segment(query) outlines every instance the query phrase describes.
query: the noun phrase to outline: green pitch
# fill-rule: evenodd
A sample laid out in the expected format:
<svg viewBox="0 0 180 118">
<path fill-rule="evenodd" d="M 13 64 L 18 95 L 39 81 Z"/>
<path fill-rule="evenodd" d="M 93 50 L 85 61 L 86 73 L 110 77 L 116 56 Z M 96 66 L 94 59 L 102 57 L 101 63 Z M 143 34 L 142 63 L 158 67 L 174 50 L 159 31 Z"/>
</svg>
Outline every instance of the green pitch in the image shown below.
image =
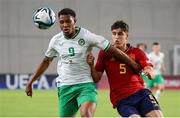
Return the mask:
<svg viewBox="0 0 180 118">
<path fill-rule="evenodd" d="M 35 90 L 34 93 L 34 97 L 30 98 L 26 96 L 24 90 L 0 90 L 0 117 L 51 117 L 58 117 L 58 113 L 57 98 L 56 90 Z M 165 117 L 180 117 L 180 104 L 179 99 L 180 101 L 180 91 L 165 90 L 163 94 L 160 97 L 159 102 L 160 104 Z M 109 92 L 106 90 L 99 90 L 98 93 L 99 94 L 98 98 L 98 102 L 97 109 L 95 113 L 95 117 L 119 117 L 119 116 L 115 109 L 113 109 L 111 104 L 109 100 Z M 79 113 L 76 115 L 79 116 Z"/>
</svg>

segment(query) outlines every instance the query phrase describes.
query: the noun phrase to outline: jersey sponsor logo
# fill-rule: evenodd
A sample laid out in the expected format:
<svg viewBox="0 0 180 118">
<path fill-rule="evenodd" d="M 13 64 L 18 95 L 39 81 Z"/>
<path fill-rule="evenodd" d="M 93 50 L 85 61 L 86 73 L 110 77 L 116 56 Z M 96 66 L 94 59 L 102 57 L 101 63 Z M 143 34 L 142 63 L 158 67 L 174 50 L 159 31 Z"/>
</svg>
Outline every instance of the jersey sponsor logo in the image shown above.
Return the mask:
<svg viewBox="0 0 180 118">
<path fill-rule="evenodd" d="M 78 42 L 79 45 L 82 46 L 85 44 L 85 40 L 83 39 L 79 39 Z"/>
</svg>

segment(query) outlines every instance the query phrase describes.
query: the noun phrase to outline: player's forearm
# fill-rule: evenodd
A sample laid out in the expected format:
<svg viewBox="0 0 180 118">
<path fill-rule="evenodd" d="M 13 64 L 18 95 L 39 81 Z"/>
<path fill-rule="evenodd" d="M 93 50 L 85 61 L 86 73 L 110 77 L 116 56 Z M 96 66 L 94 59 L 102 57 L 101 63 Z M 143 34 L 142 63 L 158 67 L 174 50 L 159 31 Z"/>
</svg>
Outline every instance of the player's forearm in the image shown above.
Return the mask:
<svg viewBox="0 0 180 118">
<path fill-rule="evenodd" d="M 151 66 L 146 66 L 145 68 L 144 66 L 142 73 L 143 73 L 147 76 L 148 76 L 149 79 L 153 79 L 155 77 L 154 74 L 153 67 Z"/>
<path fill-rule="evenodd" d="M 95 67 L 94 66 L 90 66 L 91 70 L 91 75 L 93 79 L 94 82 L 96 83 L 100 81 L 102 75 L 101 72 L 96 71 Z"/>
<path fill-rule="evenodd" d="M 118 49 L 114 48 L 116 47 L 110 46 L 107 51 L 108 52 L 114 57 L 119 60 L 122 61 L 127 64 L 131 67 L 133 67 L 131 68 L 138 72 L 140 72 L 142 68 L 140 68 L 142 67 L 138 64 L 126 54 L 122 51 Z"/>
<path fill-rule="evenodd" d="M 31 84 L 39 78 L 45 71 L 49 66 L 52 60 L 50 60 L 46 58 L 43 59 L 43 60 L 36 71 L 33 75 L 30 81 L 28 82 Z"/>
</svg>

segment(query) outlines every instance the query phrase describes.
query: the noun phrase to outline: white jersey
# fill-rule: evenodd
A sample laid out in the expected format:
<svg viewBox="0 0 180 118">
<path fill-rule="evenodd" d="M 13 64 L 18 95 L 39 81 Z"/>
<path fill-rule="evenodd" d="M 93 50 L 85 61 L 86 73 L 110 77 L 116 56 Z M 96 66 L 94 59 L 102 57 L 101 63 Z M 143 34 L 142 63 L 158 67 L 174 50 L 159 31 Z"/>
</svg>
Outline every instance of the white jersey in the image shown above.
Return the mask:
<svg viewBox="0 0 180 118">
<path fill-rule="evenodd" d="M 160 74 L 161 74 L 161 69 L 162 65 L 164 62 L 164 53 L 160 52 L 159 55 L 157 55 L 153 52 L 151 52 L 151 54 L 150 52 L 148 56 L 150 60 L 153 64 L 154 71 L 155 75 Z"/>
<path fill-rule="evenodd" d="M 58 86 L 68 85 L 72 85 L 82 83 L 93 82 L 91 75 L 90 68 L 86 61 L 87 56 L 88 52 L 92 50 L 92 47 L 97 47 L 104 50 L 108 49 L 110 45 L 109 41 L 104 38 L 104 37 L 94 34 L 87 30 L 83 28 L 78 28 L 77 27 L 78 31 L 71 39 L 69 39 L 61 32 L 54 36 L 51 40 L 49 44 L 49 46 L 45 54 L 45 56 L 50 57 L 59 57 L 58 63 L 57 66 L 58 78 L 57 76 L 56 82 L 58 82 Z"/>
</svg>

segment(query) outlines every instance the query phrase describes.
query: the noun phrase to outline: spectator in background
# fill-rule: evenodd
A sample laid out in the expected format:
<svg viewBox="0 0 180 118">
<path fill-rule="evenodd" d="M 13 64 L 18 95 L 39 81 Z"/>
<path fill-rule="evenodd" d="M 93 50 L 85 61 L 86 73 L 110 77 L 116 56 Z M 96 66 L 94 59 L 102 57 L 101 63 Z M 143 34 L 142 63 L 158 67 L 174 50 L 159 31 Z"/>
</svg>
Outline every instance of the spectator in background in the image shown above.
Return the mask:
<svg viewBox="0 0 180 118">
<path fill-rule="evenodd" d="M 153 66 L 155 77 L 151 82 L 150 80 L 151 84 L 150 82 L 149 86 L 152 90 L 156 90 L 155 95 L 155 96 L 158 100 L 160 94 L 164 89 L 164 79 L 162 75 L 163 73 L 164 75 L 166 68 L 165 70 L 164 59 L 164 53 L 160 51 L 160 44 L 158 42 L 154 42 L 152 48 L 152 52 L 150 52 L 148 56 L 153 65 Z"/>
</svg>

